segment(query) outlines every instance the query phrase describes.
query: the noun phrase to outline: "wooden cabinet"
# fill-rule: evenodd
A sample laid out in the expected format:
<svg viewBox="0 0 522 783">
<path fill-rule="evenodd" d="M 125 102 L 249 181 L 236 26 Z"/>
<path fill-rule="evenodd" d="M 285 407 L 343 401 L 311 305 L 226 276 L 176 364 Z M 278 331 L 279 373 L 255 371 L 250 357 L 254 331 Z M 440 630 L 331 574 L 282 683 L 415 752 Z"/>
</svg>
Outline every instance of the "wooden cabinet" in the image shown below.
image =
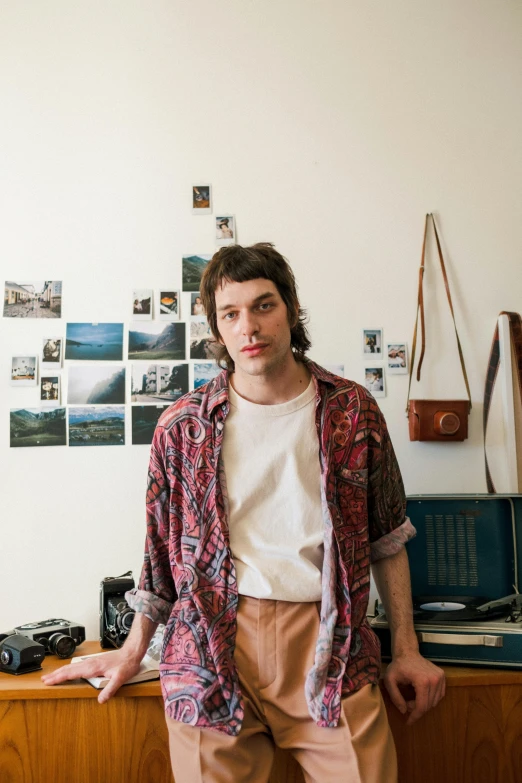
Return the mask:
<svg viewBox="0 0 522 783">
<path fill-rule="evenodd" d="M 158 681 L 126 686 L 104 706 L 97 704 L 98 691 L 81 681 L 46 688 L 40 681 L 41 671 L 17 677 L 0 673 L 0 783 L 172 783 L 163 705 Z M 447 696 L 440 705 L 411 728 L 405 727 L 403 718 L 385 697 L 399 757 L 400 783 L 522 783 L 522 672 L 447 667 Z M 299 768 L 288 754 L 278 751 L 269 783 L 305 783 Z M 99 651 L 96 642 L 85 642 L 81 648 L 81 655 Z M 50 670 L 63 664 L 54 657 L 47 657 L 43 670 Z"/>
</svg>

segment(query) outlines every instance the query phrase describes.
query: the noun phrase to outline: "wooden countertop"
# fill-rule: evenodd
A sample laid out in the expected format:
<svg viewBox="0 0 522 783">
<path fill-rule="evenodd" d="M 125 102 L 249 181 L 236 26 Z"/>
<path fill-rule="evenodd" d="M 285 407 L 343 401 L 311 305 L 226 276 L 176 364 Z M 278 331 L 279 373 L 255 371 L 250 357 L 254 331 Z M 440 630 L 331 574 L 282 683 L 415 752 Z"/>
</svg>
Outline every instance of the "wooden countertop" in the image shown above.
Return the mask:
<svg viewBox="0 0 522 783">
<path fill-rule="evenodd" d="M 70 659 L 66 660 L 60 659 L 53 655 L 48 655 L 43 662 L 41 670 L 20 675 L 16 675 L 0 672 L 0 700 L 47 699 L 97 698 L 100 692 L 85 680 L 79 679 L 52 686 L 44 685 L 41 681 L 42 675 L 51 672 L 68 663 Z M 139 683 L 123 686 L 114 698 L 119 697 L 161 697 L 159 679 Z M 73 657 L 108 651 L 101 649 L 98 641 L 86 641 L 78 647 Z"/>
<path fill-rule="evenodd" d="M 81 679 L 53 686 L 46 686 L 41 681 L 41 676 L 60 667 L 68 662 L 51 655 L 45 658 L 41 671 L 15 676 L 0 671 L 0 701 L 31 699 L 52 699 L 97 698 L 100 691 Z M 460 687 L 522 684 L 522 669 L 477 668 L 443 665 L 447 680 L 447 687 Z M 123 686 L 114 698 L 137 697 L 161 697 L 159 679 L 146 682 Z M 76 650 L 75 655 L 86 655 L 102 651 L 97 641 L 86 641 Z"/>
</svg>

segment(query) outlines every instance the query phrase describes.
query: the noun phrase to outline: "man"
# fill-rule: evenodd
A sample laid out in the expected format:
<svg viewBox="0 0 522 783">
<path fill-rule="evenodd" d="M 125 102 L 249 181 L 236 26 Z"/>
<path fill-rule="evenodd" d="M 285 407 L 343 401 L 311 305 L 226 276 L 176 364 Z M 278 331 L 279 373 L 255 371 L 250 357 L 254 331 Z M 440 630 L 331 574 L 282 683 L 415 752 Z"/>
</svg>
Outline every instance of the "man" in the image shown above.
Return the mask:
<svg viewBox="0 0 522 783">
<path fill-rule="evenodd" d="M 420 656 L 413 628 L 408 563 L 403 545 L 415 532 L 406 516 L 403 486 L 384 419 L 371 395 L 361 386 L 327 372 L 304 357 L 310 346 L 292 270 L 270 243 L 248 247 L 232 246 L 219 250 L 206 268 L 200 289 L 210 325 L 228 370 L 170 407 L 160 418 L 151 449 L 147 503 L 148 524 L 145 557 L 139 588 L 126 595 L 137 613 L 128 639 L 115 664 L 93 661 L 84 667 L 82 675 L 104 674 L 112 679 L 98 698 L 103 703 L 136 671 L 158 622 L 166 623 L 161 675 L 175 783 L 267 783 L 276 744 L 291 751 L 302 767 L 307 783 L 394 783 L 397 779 L 395 752 L 378 683 L 380 668 L 379 645 L 366 620 L 371 565 L 391 625 L 393 658 L 384 680 L 393 702 L 413 722 L 444 697 L 444 674 Z M 80 674 L 78 664 L 43 678 L 50 685 Z M 399 691 L 401 685 L 413 685 L 416 699 L 407 703 Z"/>
</svg>

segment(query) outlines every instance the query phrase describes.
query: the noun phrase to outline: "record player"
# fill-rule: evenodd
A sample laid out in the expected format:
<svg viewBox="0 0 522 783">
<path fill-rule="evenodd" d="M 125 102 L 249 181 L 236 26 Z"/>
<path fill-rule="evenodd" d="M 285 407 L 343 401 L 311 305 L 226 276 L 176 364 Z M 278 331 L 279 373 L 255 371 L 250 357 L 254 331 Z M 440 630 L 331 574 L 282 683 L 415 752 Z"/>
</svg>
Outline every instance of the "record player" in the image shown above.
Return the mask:
<svg viewBox="0 0 522 783">
<path fill-rule="evenodd" d="M 421 654 L 432 661 L 468 665 L 522 668 L 522 597 L 519 593 L 518 573 L 522 558 L 522 495 L 421 495 L 408 497 L 407 513 L 418 534 L 406 546 L 410 565 L 415 627 Z M 381 613 L 369 621 L 381 641 L 383 659 L 390 659 L 390 633 L 385 615 Z"/>
</svg>

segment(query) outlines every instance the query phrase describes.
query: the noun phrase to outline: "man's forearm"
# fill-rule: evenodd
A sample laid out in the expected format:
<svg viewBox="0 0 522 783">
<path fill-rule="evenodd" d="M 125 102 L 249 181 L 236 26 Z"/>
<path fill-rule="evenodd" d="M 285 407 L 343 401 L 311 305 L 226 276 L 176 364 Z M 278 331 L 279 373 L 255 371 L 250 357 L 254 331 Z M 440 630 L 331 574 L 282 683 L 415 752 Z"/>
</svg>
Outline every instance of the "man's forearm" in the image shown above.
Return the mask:
<svg viewBox="0 0 522 783">
<path fill-rule="evenodd" d="M 392 657 L 418 651 L 418 643 L 413 624 L 413 614 L 409 565 L 406 551 L 403 547 L 397 554 L 379 560 L 372 564 L 372 572 L 378 592 L 384 606 L 391 633 Z"/>
<path fill-rule="evenodd" d="M 122 652 L 128 660 L 139 662 L 143 659 L 153 635 L 158 625 L 151 620 L 144 614 L 136 611 L 129 635 L 122 648 Z"/>
</svg>

